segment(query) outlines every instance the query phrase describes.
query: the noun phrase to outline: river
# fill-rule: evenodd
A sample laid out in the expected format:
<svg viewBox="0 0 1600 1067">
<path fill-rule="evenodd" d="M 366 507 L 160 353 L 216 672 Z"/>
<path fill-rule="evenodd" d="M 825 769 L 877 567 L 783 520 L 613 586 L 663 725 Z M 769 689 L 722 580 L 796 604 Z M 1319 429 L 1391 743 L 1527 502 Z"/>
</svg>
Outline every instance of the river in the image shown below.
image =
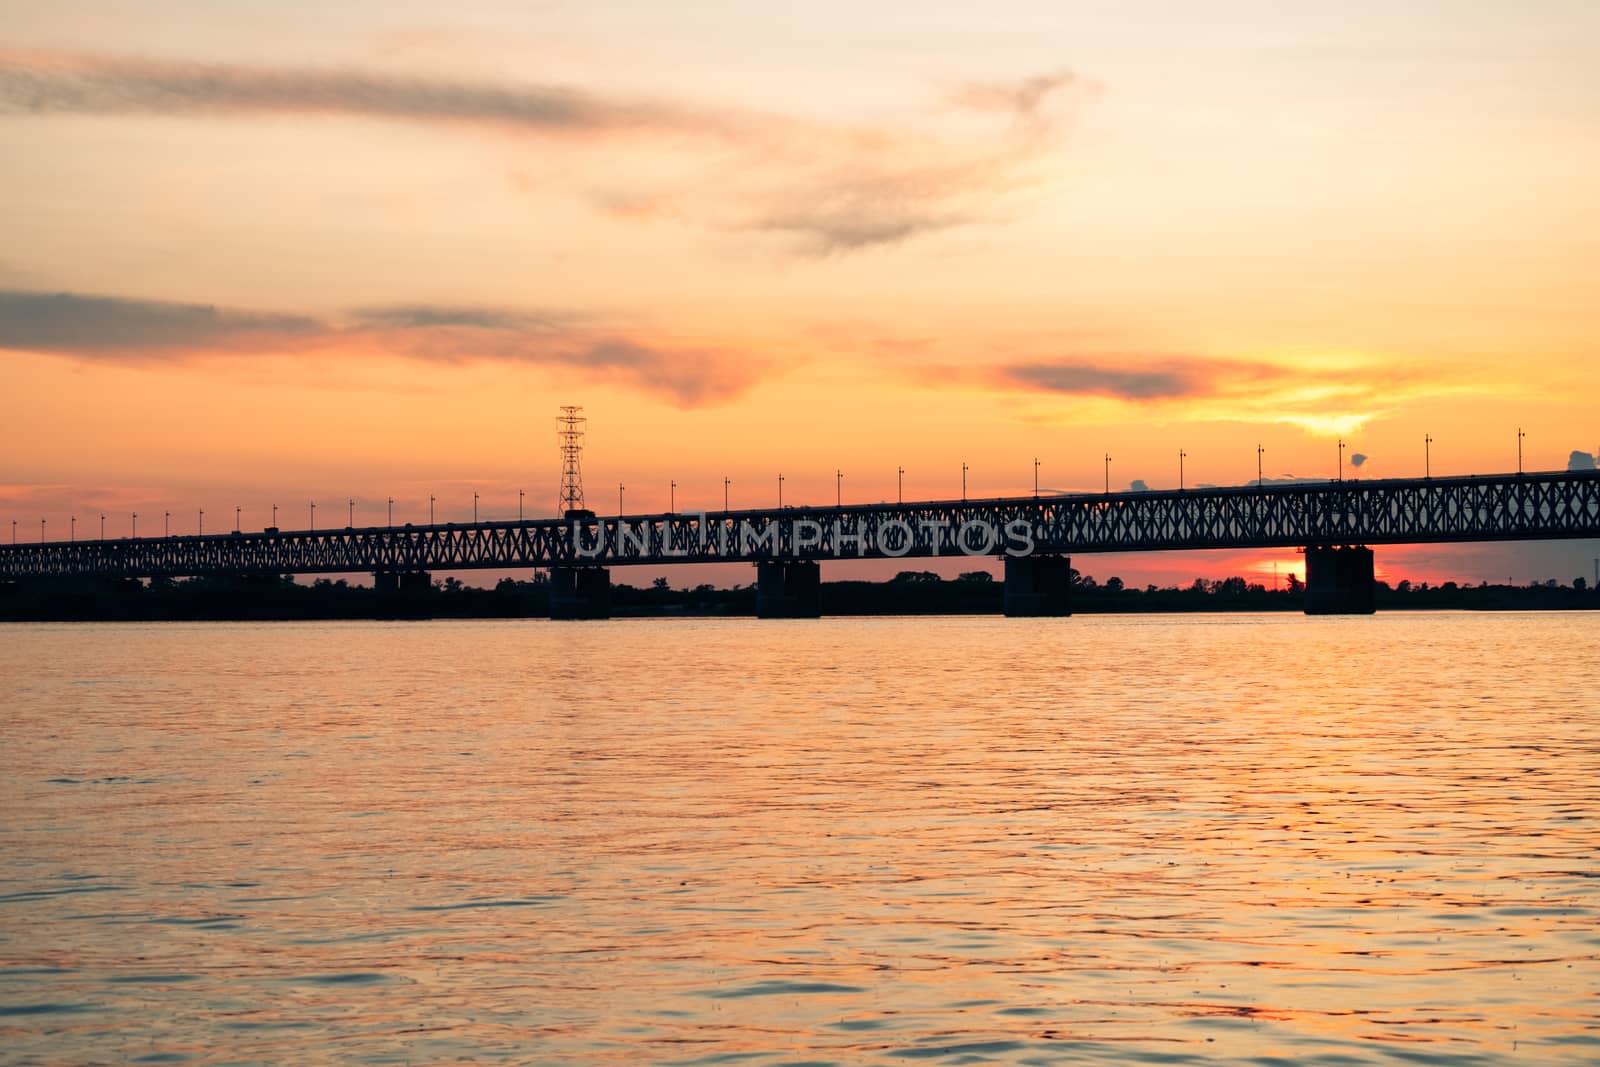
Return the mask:
<svg viewBox="0 0 1600 1067">
<path fill-rule="evenodd" d="M 1395 613 L 1356 619 L 1279 615 L 1097 616 L 1066 619 L 930 618 L 0 626 L 0 1062 L 731 1064 L 1593 1064 L 1600 1055 L 1600 614 Z"/>
</svg>

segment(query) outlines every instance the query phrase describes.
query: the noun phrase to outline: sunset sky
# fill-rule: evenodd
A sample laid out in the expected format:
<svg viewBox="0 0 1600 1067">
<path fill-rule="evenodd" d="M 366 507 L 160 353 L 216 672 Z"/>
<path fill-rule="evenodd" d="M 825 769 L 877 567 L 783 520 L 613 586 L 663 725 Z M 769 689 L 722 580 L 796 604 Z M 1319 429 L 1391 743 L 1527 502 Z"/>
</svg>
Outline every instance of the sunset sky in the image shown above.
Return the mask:
<svg viewBox="0 0 1600 1067">
<path fill-rule="evenodd" d="M 1600 450 L 1600 63 L 1600 5 L 1588 0 L 1365 2 L 718 3 L 216 2 L 26 4 L 0 0 L 0 367 L 0 514 L 27 539 L 78 532 L 157 532 L 170 509 L 174 532 L 230 528 L 238 505 L 246 528 L 305 525 L 314 499 L 320 525 L 381 522 L 389 495 L 398 521 L 470 517 L 474 490 L 486 517 L 555 513 L 557 405 L 581 404 L 590 420 L 584 472 L 596 511 L 665 509 L 673 479 L 679 507 L 738 505 L 789 503 L 832 503 L 837 469 L 848 501 L 894 500 L 897 465 L 909 499 L 959 496 L 964 461 L 972 496 L 1031 492 L 1035 456 L 1046 490 L 1100 489 L 1109 452 L 1113 488 L 1176 486 L 1181 447 L 1188 485 L 1253 481 L 1259 442 L 1269 477 L 1335 477 L 1342 437 L 1350 477 L 1420 476 L 1429 434 L 1434 475 L 1515 470 L 1520 426 L 1528 470 L 1592 464 Z M 1380 578 L 1518 580 L 1588 576 L 1600 542 L 1378 550 Z M 1293 552 L 1081 560 L 1083 570 L 1163 583 L 1299 567 Z"/>
</svg>

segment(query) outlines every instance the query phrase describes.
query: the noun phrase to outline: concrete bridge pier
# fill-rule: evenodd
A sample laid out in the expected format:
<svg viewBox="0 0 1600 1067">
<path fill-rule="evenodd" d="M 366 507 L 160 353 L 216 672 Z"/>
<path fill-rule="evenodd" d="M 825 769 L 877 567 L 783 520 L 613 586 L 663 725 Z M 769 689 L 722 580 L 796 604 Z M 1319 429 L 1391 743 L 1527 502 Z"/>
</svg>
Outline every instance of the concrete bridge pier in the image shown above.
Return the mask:
<svg viewBox="0 0 1600 1067">
<path fill-rule="evenodd" d="M 419 570 L 409 571 L 379 571 L 374 573 L 374 589 L 381 593 L 399 593 L 416 594 L 428 592 L 432 587 L 431 573 Z"/>
<path fill-rule="evenodd" d="M 551 619 L 564 620 L 587 619 L 609 619 L 611 614 L 611 599 L 609 569 L 601 567 L 567 567 L 550 568 L 549 614 Z"/>
<path fill-rule="evenodd" d="M 1005 558 L 1003 601 L 1003 614 L 1008 617 L 1065 617 L 1071 615 L 1070 592 L 1070 557 L 1057 555 L 1033 555 Z"/>
<path fill-rule="evenodd" d="M 1305 550 L 1306 570 L 1305 615 L 1371 614 L 1375 612 L 1374 587 L 1374 553 L 1367 547 L 1312 546 Z"/>
<path fill-rule="evenodd" d="M 765 561 L 757 563 L 756 614 L 758 618 L 817 618 L 821 617 L 820 602 L 820 565 L 814 561 Z"/>
</svg>

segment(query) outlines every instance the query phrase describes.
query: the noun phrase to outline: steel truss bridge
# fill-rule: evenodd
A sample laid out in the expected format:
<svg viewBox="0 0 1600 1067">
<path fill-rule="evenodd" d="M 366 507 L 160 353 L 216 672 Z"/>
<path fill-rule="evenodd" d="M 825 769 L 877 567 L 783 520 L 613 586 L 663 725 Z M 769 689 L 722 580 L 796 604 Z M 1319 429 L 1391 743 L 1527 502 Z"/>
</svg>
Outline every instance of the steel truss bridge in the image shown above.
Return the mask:
<svg viewBox="0 0 1600 1067">
<path fill-rule="evenodd" d="M 376 573 L 726 562 L 1089 554 L 1107 552 L 1600 538 L 1600 471 L 1581 471 L 1444 478 L 1337 482 L 930 502 L 465 523 L 86 540 L 0 546 L 0 579 L 80 576 L 128 578 L 372 572 Z"/>
</svg>

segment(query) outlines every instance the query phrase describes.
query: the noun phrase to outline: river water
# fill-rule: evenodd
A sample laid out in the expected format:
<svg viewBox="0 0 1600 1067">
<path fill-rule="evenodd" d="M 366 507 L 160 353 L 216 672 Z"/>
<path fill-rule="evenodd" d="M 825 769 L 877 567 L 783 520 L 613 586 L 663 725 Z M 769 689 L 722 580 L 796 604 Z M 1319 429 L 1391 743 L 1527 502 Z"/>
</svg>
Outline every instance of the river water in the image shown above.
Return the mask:
<svg viewBox="0 0 1600 1067">
<path fill-rule="evenodd" d="M 0 1061 L 13 1062 L 728 1064 L 1589 1064 L 1600 1060 L 1600 614 L 1392 614 L 1363 619 L 1262 616 L 398 623 L 0 626 Z"/>
</svg>

